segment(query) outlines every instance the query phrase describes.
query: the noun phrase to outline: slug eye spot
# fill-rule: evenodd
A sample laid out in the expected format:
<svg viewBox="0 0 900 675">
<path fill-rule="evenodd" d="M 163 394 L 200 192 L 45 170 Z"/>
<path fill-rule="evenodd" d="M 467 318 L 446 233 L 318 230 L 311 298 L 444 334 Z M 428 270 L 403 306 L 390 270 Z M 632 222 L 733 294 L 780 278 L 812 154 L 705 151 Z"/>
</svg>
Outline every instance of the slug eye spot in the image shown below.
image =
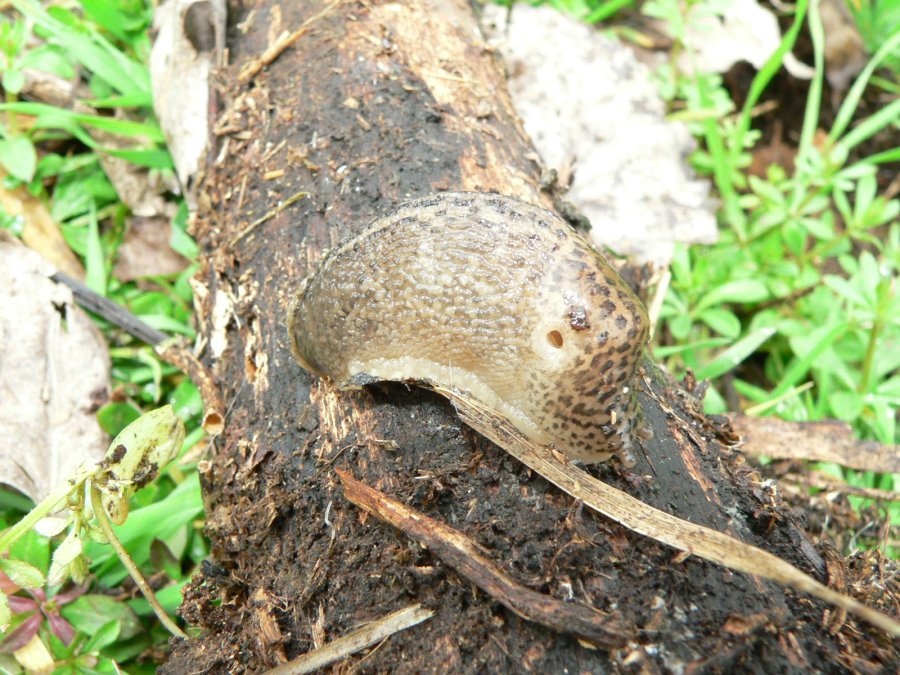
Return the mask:
<svg viewBox="0 0 900 675">
<path fill-rule="evenodd" d="M 561 332 L 556 330 L 551 330 L 547 335 L 548 343 L 553 347 L 558 349 L 563 347 L 563 338 Z"/>
</svg>

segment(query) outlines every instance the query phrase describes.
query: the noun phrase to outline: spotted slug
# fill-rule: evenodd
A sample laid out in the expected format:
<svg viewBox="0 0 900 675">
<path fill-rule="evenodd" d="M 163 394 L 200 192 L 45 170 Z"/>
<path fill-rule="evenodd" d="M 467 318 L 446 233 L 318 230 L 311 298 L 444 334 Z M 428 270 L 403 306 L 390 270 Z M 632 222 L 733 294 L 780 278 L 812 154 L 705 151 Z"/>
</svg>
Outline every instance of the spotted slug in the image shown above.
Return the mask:
<svg viewBox="0 0 900 675">
<path fill-rule="evenodd" d="M 636 436 L 643 434 L 633 383 L 637 364 L 648 338 L 649 319 L 640 300 L 603 257 L 556 214 L 516 199 L 495 194 L 446 192 L 409 201 L 328 252 L 318 270 L 303 281 L 289 309 L 288 328 L 294 356 L 302 367 L 339 385 L 362 373 L 383 380 L 428 381 L 460 390 L 506 417 L 519 431 L 537 443 L 555 447 L 571 458 L 594 463 L 615 454 L 628 458 Z"/>
</svg>

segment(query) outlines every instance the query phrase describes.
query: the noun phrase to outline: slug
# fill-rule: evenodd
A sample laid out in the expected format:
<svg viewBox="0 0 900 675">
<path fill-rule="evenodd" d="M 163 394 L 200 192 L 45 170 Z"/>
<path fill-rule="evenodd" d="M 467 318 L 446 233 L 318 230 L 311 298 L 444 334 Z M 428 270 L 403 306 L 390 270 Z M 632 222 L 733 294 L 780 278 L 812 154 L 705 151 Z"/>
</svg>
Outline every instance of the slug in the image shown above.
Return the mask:
<svg viewBox="0 0 900 675">
<path fill-rule="evenodd" d="M 538 444 L 553 446 L 572 458 L 595 463 L 617 454 L 627 462 L 636 437 L 644 434 L 633 386 L 636 367 L 648 338 L 649 321 L 643 303 L 597 251 L 555 214 L 519 200 L 495 194 L 446 192 L 409 201 L 328 252 L 317 271 L 303 281 L 289 309 L 288 328 L 294 356 L 301 366 L 342 386 L 359 373 L 386 380 L 427 381 L 462 391 L 506 417 L 519 431 Z"/>
</svg>

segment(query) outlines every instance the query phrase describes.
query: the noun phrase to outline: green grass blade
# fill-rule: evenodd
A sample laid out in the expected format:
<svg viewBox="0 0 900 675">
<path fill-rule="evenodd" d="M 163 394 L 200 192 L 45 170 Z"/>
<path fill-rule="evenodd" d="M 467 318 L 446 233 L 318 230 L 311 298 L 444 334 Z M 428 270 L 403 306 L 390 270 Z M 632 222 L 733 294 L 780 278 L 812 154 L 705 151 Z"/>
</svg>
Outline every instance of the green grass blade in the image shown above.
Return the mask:
<svg viewBox="0 0 900 675">
<path fill-rule="evenodd" d="M 153 103 L 144 92 L 131 95 L 122 95 L 85 100 L 85 103 L 93 108 L 98 109 L 133 108 L 145 107 Z"/>
<path fill-rule="evenodd" d="M 153 169 L 172 169 L 174 166 L 171 156 L 167 150 L 161 148 L 141 149 L 129 149 L 98 147 L 97 150 L 105 154 L 127 160 L 131 163 L 140 166 Z"/>
<path fill-rule="evenodd" d="M 734 229 L 740 240 L 744 240 L 746 236 L 746 216 L 739 204 L 737 192 L 732 179 L 730 158 L 722 136 L 722 132 L 717 119 L 710 118 L 702 122 L 706 142 L 713 164 L 713 176 L 723 202 L 723 209 L 725 213 L 725 219 Z M 706 83 L 701 75 L 695 75 L 695 81 L 699 95 L 701 106 L 712 108 L 712 101 Z"/>
<path fill-rule="evenodd" d="M 731 370 L 753 353 L 765 342 L 776 333 L 776 328 L 766 327 L 757 330 L 749 334 L 724 351 L 711 362 L 696 372 L 697 379 L 714 379 Z"/>
<path fill-rule="evenodd" d="M 634 3 L 634 0 L 609 0 L 593 11 L 583 19 L 587 23 L 598 23 L 608 18 L 613 15 L 621 9 Z"/>
<path fill-rule="evenodd" d="M 119 10 L 120 3 L 107 0 L 79 0 L 87 16 L 111 33 L 115 37 L 123 42 L 129 42 L 129 37 L 123 17 Z"/>
<path fill-rule="evenodd" d="M 889 56 L 900 43 L 900 29 L 883 44 L 869 61 L 866 66 L 856 79 L 844 99 L 829 135 L 829 139 L 834 143 L 842 135 L 852 120 L 867 84 L 874 71 L 885 58 Z"/>
<path fill-rule="evenodd" d="M 792 363 L 785 372 L 779 384 L 771 394 L 770 399 L 779 399 L 801 379 L 806 376 L 812 365 L 821 355 L 830 346 L 847 330 L 848 325 L 845 321 L 837 324 L 824 334 L 816 344 L 806 355 Z"/>
<path fill-rule="evenodd" d="M 95 31 L 85 34 L 54 18 L 39 4 L 32 0 L 12 0 L 12 4 L 19 12 L 52 35 L 54 39 L 64 46 L 72 57 L 123 95 L 144 92 L 149 96 L 151 91 L 148 71 L 143 65 L 129 58 Z"/>
<path fill-rule="evenodd" d="M 85 284 L 92 290 L 105 297 L 107 288 L 107 278 L 105 264 L 105 258 L 99 232 L 99 225 L 97 219 L 96 206 L 92 201 L 90 209 L 90 216 L 88 228 L 86 257 L 85 264 Z"/>
<path fill-rule="evenodd" d="M 833 157 L 838 161 L 843 161 L 847 156 L 852 148 L 888 126 L 900 122 L 900 100 L 895 100 L 864 120 L 856 127 L 848 133 L 834 146 Z"/>
<path fill-rule="evenodd" d="M 698 341 L 686 344 L 679 344 L 654 347 L 653 351 L 654 357 L 660 360 L 678 354 L 695 350 L 699 350 L 722 346 L 732 341 L 728 338 L 722 337 L 720 338 L 712 338 Z"/>
<path fill-rule="evenodd" d="M 810 85 L 798 149 L 798 155 L 804 155 L 811 151 L 814 137 L 818 124 L 822 96 L 824 72 L 824 31 L 819 10 L 819 0 L 811 0 L 809 8 L 809 27 L 814 53 L 814 65 L 815 71 Z"/>
<path fill-rule="evenodd" d="M 164 136 L 158 125 L 130 120 L 124 120 L 83 113 L 76 113 L 72 111 L 41 103 L 20 101 L 14 102 L 0 103 L 0 111 L 8 111 L 35 116 L 39 121 L 46 118 L 55 119 L 60 118 L 105 131 L 128 137 L 143 137 L 150 141 L 161 143 L 165 142 Z"/>
<path fill-rule="evenodd" d="M 849 166 L 847 170 L 860 166 L 865 165 L 880 164 L 896 162 L 900 162 L 900 147 L 898 147 L 868 156 Z"/>
<path fill-rule="evenodd" d="M 793 23 L 782 39 L 780 44 L 753 79 L 741 114 L 736 136 L 736 142 L 732 150 L 732 163 L 736 163 L 736 159 L 743 147 L 743 140 L 751 127 L 752 112 L 762 94 L 772 79 L 782 67 L 784 57 L 794 46 L 805 18 L 809 0 L 801 0 L 797 3 Z"/>
</svg>

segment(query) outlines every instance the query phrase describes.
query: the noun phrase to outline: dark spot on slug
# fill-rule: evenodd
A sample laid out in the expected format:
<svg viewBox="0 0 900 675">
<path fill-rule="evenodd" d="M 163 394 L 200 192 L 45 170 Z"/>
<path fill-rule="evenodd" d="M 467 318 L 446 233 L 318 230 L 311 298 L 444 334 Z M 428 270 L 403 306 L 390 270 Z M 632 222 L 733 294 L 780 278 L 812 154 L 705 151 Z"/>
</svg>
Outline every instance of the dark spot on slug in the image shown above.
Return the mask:
<svg viewBox="0 0 900 675">
<path fill-rule="evenodd" d="M 569 325 L 575 330 L 580 331 L 589 330 L 591 326 L 588 317 L 586 309 L 582 306 L 578 306 L 576 307 L 570 307 L 568 314 Z"/>
</svg>

